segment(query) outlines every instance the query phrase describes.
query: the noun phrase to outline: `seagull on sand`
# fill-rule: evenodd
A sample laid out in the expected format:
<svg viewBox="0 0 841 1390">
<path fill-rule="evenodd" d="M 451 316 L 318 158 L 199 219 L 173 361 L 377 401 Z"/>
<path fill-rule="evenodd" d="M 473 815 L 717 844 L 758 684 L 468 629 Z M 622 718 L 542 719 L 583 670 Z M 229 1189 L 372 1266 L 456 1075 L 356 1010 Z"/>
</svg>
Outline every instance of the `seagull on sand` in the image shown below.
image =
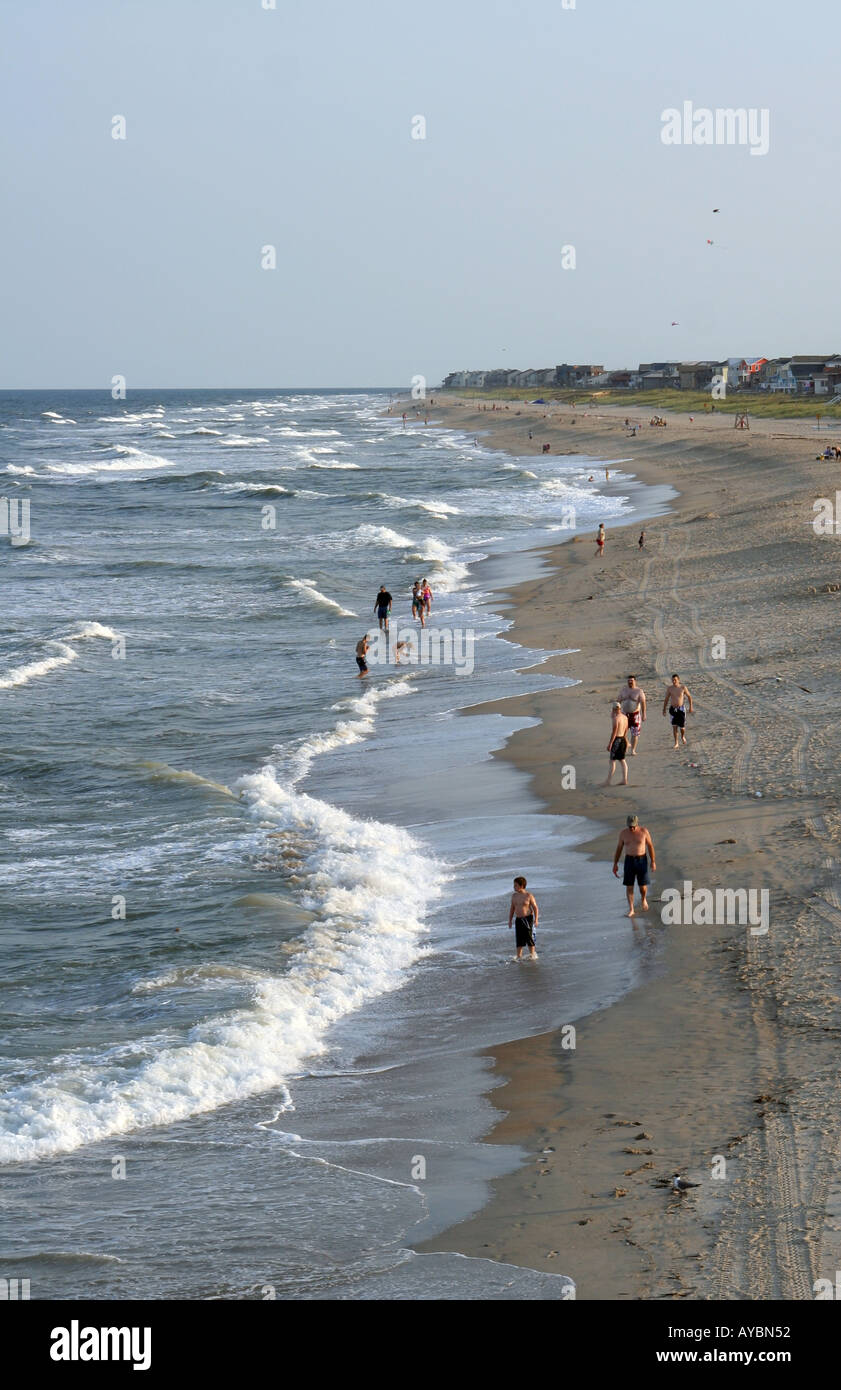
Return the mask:
<svg viewBox="0 0 841 1390">
<path fill-rule="evenodd" d="M 699 1187 L 700 1184 L 692 1182 L 682 1177 L 679 1172 L 675 1172 L 672 1177 L 672 1189 L 680 1194 L 684 1194 L 690 1189 Z"/>
</svg>

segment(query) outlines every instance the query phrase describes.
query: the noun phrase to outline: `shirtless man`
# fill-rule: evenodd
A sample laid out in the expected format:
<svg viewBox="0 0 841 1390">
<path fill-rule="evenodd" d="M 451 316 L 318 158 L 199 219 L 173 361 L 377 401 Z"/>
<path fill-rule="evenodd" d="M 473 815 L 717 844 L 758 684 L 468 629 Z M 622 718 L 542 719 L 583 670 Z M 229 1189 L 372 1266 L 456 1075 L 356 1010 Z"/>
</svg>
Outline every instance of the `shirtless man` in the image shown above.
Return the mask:
<svg viewBox="0 0 841 1390">
<path fill-rule="evenodd" d="M 636 756 L 636 743 L 641 731 L 641 726 L 646 718 L 646 697 L 644 691 L 638 687 L 635 676 L 629 674 L 626 685 L 620 690 L 618 697 L 623 712 L 628 718 L 628 730 L 629 756 Z"/>
<path fill-rule="evenodd" d="M 367 633 L 356 643 L 356 661 L 359 669 L 358 674 L 358 678 L 362 678 L 367 675 L 369 669 L 367 664 L 366 655 L 369 648 L 369 643 Z"/>
<path fill-rule="evenodd" d="M 623 883 L 626 889 L 629 910 L 627 915 L 631 918 L 635 917 L 634 906 L 634 882 L 639 884 L 641 897 L 640 910 L 647 911 L 649 907 L 647 892 L 649 881 L 649 859 L 651 872 L 656 871 L 655 853 L 652 839 L 647 828 L 640 826 L 637 815 L 632 815 L 627 818 L 626 827 L 620 834 L 613 862 L 613 874 L 617 877 L 619 860 L 624 850 Z"/>
<path fill-rule="evenodd" d="M 662 712 L 664 716 L 669 713 L 674 736 L 673 749 L 677 749 L 679 745 L 679 737 L 683 746 L 687 746 L 685 731 L 686 715 L 694 713 L 693 702 L 691 694 L 687 687 L 683 684 L 677 674 L 672 674 L 671 683 L 666 690 Z"/>
<path fill-rule="evenodd" d="M 616 763 L 620 762 L 623 772 L 623 786 L 628 786 L 628 769 L 626 759 L 628 743 L 627 737 L 629 725 L 628 717 L 623 713 L 621 706 L 618 701 L 611 705 L 612 721 L 610 740 L 607 746 L 610 756 L 608 777 L 604 785 L 608 787 L 611 783 Z"/>
<path fill-rule="evenodd" d="M 596 556 L 603 559 L 606 535 L 604 524 L 600 522 L 596 540 Z"/>
<path fill-rule="evenodd" d="M 509 911 L 509 930 L 514 924 L 516 931 L 516 959 L 521 960 L 524 945 L 529 947 L 530 959 L 537 959 L 534 937 L 534 932 L 537 926 L 539 913 L 538 905 L 533 895 L 527 891 L 527 879 L 519 875 L 514 881 Z"/>
</svg>

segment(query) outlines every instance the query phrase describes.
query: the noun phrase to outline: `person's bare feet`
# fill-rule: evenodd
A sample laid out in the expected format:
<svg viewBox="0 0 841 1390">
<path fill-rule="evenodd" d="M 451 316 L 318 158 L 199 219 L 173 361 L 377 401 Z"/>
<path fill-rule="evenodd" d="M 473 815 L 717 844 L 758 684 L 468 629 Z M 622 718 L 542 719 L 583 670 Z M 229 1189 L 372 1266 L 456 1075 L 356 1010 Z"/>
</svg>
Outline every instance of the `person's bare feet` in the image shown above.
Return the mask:
<svg viewBox="0 0 841 1390">
<path fill-rule="evenodd" d="M 628 918 L 634 918 L 636 914 L 635 913 L 633 906 L 632 906 L 627 914 Z"/>
</svg>

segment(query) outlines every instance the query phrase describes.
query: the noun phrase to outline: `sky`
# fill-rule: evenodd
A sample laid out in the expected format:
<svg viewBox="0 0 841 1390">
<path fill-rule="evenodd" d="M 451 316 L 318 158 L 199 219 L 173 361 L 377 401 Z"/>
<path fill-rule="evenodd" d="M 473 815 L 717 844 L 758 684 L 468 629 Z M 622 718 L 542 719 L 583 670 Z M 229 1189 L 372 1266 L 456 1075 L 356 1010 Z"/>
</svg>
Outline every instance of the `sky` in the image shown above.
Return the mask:
<svg viewBox="0 0 841 1390">
<path fill-rule="evenodd" d="M 766 0 L 752 7 L 725 0 L 424 0 L 162 0 L 0 0 L 0 159 L 5 207 L 0 223 L 0 388 L 99 388 L 120 373 L 131 387 L 407 386 L 418 374 L 434 385 L 450 370 L 592 362 L 619 368 L 650 360 L 841 352 L 839 85 L 840 12 L 834 0 Z M 684 105 L 768 111 L 768 151 L 754 156 L 747 144 L 664 144 L 662 112 Z M 266 246 L 275 247 L 276 269 L 262 268 Z M 117 115 L 125 118 L 125 140 L 112 138 Z"/>
</svg>

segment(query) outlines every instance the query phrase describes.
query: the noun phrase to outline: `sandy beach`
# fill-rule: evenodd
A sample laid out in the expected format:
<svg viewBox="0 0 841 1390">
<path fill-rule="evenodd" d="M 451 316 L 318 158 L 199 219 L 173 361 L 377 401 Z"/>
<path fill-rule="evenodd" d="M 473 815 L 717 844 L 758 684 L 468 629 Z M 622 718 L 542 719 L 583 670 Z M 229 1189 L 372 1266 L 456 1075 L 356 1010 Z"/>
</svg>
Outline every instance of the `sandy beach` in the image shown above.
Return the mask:
<svg viewBox="0 0 841 1390">
<path fill-rule="evenodd" d="M 436 396 L 431 416 L 514 455 L 580 453 L 616 460 L 645 483 L 669 483 L 680 493 L 670 515 L 646 524 L 647 548 L 638 550 L 639 526 L 608 527 L 605 558 L 599 562 L 589 533 L 551 550 L 546 577 L 520 586 L 506 605 L 514 640 L 533 648 L 573 649 L 548 665 L 578 684 L 504 702 L 505 713 L 540 717 L 541 723 L 515 734 L 500 755 L 526 770 L 549 812 L 585 816 L 608 828 L 582 850 L 605 865 L 605 913 L 626 913 L 624 890 L 610 872 L 617 835 L 631 811 L 652 831 L 658 860 L 650 913 L 626 928 L 657 962 L 642 985 L 614 1005 L 577 1023 L 576 1049 L 564 1048 L 560 1031 L 493 1049 L 495 1071 L 507 1082 L 492 1094 L 502 1115 L 491 1140 L 521 1143 L 531 1157 L 524 1169 L 495 1183 L 492 1200 L 480 1213 L 422 1247 L 489 1257 L 573 1277 L 579 1299 L 813 1299 L 813 1283 L 841 1266 L 841 1183 L 837 1177 L 841 950 L 841 903 L 838 867 L 838 753 L 833 749 L 841 594 L 838 538 L 814 533 L 813 502 L 835 495 L 839 465 L 814 458 L 832 433 L 802 421 L 751 421 L 750 431 L 735 430 L 730 415 L 668 416 L 668 428 L 654 428 L 634 405 L 587 410 L 515 404 L 490 412 L 453 397 Z M 687 881 L 697 888 L 768 889 L 771 927 L 763 936 L 742 925 L 662 925 L 660 894 Z M 605 786 L 610 703 L 631 671 L 648 696 L 648 713 L 627 788 Z M 672 671 L 684 679 L 696 700 L 686 748 L 675 751 L 661 703 Z M 675 1169 L 700 1185 L 684 1197 L 663 1185 Z M 564 763 L 576 768 L 575 789 L 560 784 Z M 622 425 L 626 415 L 644 424 L 635 438 Z"/>
</svg>

